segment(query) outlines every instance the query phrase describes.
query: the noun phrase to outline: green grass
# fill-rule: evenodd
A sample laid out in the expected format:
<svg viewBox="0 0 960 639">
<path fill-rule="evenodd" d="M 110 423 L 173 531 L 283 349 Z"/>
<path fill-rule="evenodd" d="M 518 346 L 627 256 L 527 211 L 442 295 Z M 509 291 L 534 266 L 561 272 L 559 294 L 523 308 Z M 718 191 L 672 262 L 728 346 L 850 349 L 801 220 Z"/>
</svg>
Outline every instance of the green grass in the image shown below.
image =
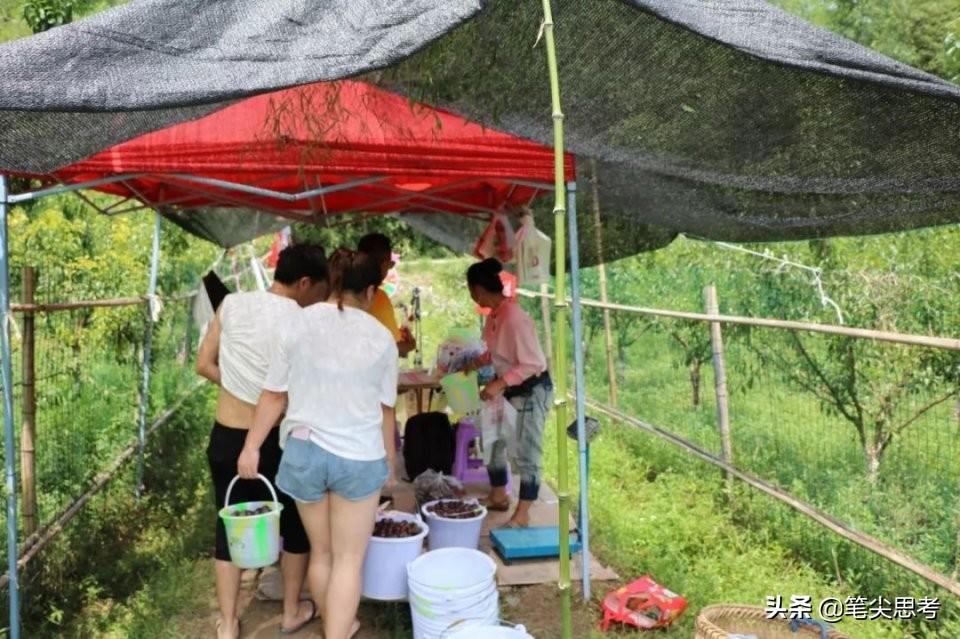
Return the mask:
<svg viewBox="0 0 960 639">
<path fill-rule="evenodd" d="M 693 461 L 665 469 L 657 464 L 665 451 L 646 434 L 608 422 L 604 432 L 591 448 L 591 532 L 594 551 L 627 581 L 647 573 L 667 587 L 687 597 L 689 610 L 664 637 L 690 637 L 697 611 L 712 603 L 741 603 L 763 606 L 768 595 L 811 595 L 815 601 L 827 596 L 845 597 L 853 592 L 837 585 L 794 557 L 776 541 L 740 528 L 727 508 L 716 499 L 721 485 L 719 474 Z M 841 628 L 862 639 L 901 637 L 900 630 L 891 624 L 870 622 L 843 624 Z M 551 427 L 546 459 L 549 479 L 556 481 L 556 438 Z M 573 444 L 567 446 L 571 486 L 579 482 Z M 603 592 L 613 585 L 595 584 Z"/>
<path fill-rule="evenodd" d="M 72 523 L 31 563 L 23 575 L 24 636 L 77 638 L 100 637 L 174 637 L 165 621 L 177 615 L 205 610 L 208 600 L 203 594 L 204 585 L 195 562 L 212 549 L 212 531 L 209 523 L 216 516 L 209 492 L 204 442 L 213 408 L 213 393 L 199 393 L 186 402 L 180 412 L 150 439 L 144 478 L 145 493 L 138 501 L 133 495 L 135 463 L 129 463 L 101 495 L 91 500 Z"/>
</svg>

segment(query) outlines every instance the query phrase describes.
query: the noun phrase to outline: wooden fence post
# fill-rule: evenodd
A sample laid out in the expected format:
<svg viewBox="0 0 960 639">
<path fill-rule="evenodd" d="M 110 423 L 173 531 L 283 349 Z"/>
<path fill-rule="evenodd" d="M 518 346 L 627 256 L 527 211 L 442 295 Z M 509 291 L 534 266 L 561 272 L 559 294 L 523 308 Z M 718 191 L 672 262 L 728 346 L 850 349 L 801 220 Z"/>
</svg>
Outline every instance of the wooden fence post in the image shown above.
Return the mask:
<svg viewBox="0 0 960 639">
<path fill-rule="evenodd" d="M 23 313 L 22 322 L 22 378 L 23 382 L 21 438 L 21 479 L 23 532 L 26 537 L 32 534 L 37 530 L 38 523 L 35 466 L 36 422 L 35 363 L 35 343 L 34 312 Z M 23 303 L 29 305 L 34 303 L 36 284 L 36 272 L 33 267 L 25 266 L 22 272 L 22 285 Z"/>
<path fill-rule="evenodd" d="M 723 344 L 720 322 L 710 322 L 710 328 L 717 406 L 717 414 L 721 443 L 723 460 L 730 466 L 734 464 L 732 440 L 730 427 L 729 412 Z M 719 315 L 717 291 L 714 285 L 709 285 L 704 290 L 706 305 L 706 311 L 708 315 Z M 733 483 L 733 474 L 726 472 L 728 495 L 732 495 Z"/>
<path fill-rule="evenodd" d="M 591 170 L 592 174 L 590 180 L 592 191 L 592 208 L 597 256 L 597 264 L 600 298 L 603 304 L 608 304 L 608 297 L 606 273 L 604 258 L 602 225 L 600 215 L 599 197 L 597 172 L 595 159 L 591 159 Z M 611 323 L 611 317 L 609 309 L 602 310 L 607 367 L 609 383 L 608 385 L 610 406 L 618 407 L 618 385 L 613 350 L 614 350 Z"/>
</svg>

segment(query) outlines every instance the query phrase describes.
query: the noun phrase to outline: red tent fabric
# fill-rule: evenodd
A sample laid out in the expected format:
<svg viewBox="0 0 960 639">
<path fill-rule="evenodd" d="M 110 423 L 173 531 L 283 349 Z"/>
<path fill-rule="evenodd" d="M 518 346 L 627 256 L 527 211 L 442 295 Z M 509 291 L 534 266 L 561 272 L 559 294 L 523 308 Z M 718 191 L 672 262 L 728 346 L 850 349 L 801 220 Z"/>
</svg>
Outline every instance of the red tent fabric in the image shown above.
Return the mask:
<svg viewBox="0 0 960 639">
<path fill-rule="evenodd" d="M 522 205 L 552 187 L 554 175 L 552 148 L 476 124 L 449 112 L 425 106 L 361 81 L 348 80 L 308 85 L 249 98 L 195 121 L 186 122 L 124 142 L 58 171 L 53 177 L 65 183 L 78 183 L 130 174 L 129 179 L 98 187 L 102 191 L 135 198 L 149 205 L 185 208 L 234 206 L 259 209 L 297 219 L 347 212 L 382 213 L 412 212 L 481 213 L 506 205 Z M 290 202 L 269 193 L 238 192 L 236 183 L 291 195 L 326 187 L 324 194 Z M 566 179 L 574 179 L 574 157 L 566 156 Z"/>
</svg>

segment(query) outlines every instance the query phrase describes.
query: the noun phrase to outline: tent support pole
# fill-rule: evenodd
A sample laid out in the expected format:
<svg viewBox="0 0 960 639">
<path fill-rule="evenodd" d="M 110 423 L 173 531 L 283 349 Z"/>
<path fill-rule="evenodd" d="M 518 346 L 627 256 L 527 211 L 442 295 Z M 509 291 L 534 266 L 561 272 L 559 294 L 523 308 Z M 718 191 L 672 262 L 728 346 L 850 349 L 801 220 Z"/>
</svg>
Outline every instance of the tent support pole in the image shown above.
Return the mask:
<svg viewBox="0 0 960 639">
<path fill-rule="evenodd" d="M 16 456 L 14 433 L 12 355 L 10 335 L 11 308 L 10 303 L 8 235 L 8 184 L 6 175 L 0 175 L 0 241 L 0 325 L 0 355 L 2 359 L 3 410 L 4 420 L 5 481 L 7 517 L 7 553 L 9 581 L 8 591 L 10 639 L 20 639 L 20 606 L 18 568 L 17 492 L 15 468 Z"/>
<path fill-rule="evenodd" d="M 580 282 L 576 195 L 576 182 L 572 181 L 567 184 L 567 207 L 572 303 L 572 319 L 574 338 L 575 388 L 575 407 L 579 464 L 579 513 L 578 522 L 581 547 L 583 600 L 589 602 L 591 595 L 590 565 L 589 552 L 589 517 L 588 494 L 589 475 L 588 462 L 588 444 L 586 438 L 585 415 L 585 386 L 582 311 L 580 301 Z"/>
<path fill-rule="evenodd" d="M 83 189 L 90 189 L 131 179 L 143 177 L 147 174 L 127 174 L 105 178 L 74 184 L 64 184 L 39 190 L 12 195 L 8 195 L 7 200 L 7 204 L 13 204 L 40 199 L 46 197 L 76 191 Z"/>
<path fill-rule="evenodd" d="M 566 420 L 567 414 L 566 329 L 567 325 L 565 231 L 565 213 L 566 205 L 563 118 L 560 96 L 559 77 L 555 44 L 551 0 L 542 0 L 544 19 L 542 27 L 545 39 L 551 94 L 554 137 L 554 179 L 555 201 L 554 212 L 555 234 L 555 309 L 556 313 L 554 370 L 556 378 L 555 406 L 556 432 L 558 451 L 557 488 L 559 507 L 558 535 L 559 539 L 559 574 L 558 585 L 561 607 L 561 639 L 572 639 L 572 619 L 569 540 L 570 499 L 568 482 Z"/>
<path fill-rule="evenodd" d="M 155 222 L 153 235 L 147 298 L 147 312 L 143 354 L 142 383 L 140 395 L 138 422 L 138 461 L 136 491 L 136 496 L 140 497 L 143 487 L 144 461 L 146 438 L 146 419 L 149 406 L 149 395 L 154 322 L 153 318 L 158 272 L 160 245 L 161 221 L 162 217 L 159 212 L 155 212 Z"/>
</svg>

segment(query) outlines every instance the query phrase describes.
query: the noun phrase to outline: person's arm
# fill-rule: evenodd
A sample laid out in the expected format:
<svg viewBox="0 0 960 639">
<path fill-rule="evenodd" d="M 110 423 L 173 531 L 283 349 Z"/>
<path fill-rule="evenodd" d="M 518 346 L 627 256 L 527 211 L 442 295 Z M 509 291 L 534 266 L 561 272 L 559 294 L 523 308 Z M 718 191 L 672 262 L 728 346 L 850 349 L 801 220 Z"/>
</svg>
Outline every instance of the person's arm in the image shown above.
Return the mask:
<svg viewBox="0 0 960 639">
<path fill-rule="evenodd" d="M 411 352 L 416 349 L 416 340 L 411 336 L 402 339 L 401 341 L 397 342 L 398 353 L 399 357 L 405 358 Z"/>
<path fill-rule="evenodd" d="M 462 372 L 471 372 L 492 364 L 492 354 L 488 351 L 486 351 L 467 362 L 460 370 Z"/>
<path fill-rule="evenodd" d="M 380 394 L 380 400 L 382 411 L 382 428 L 383 440 L 389 471 L 387 486 L 391 489 L 396 485 L 395 472 L 396 451 L 395 438 L 396 419 L 395 408 L 397 398 L 398 370 L 396 346 L 387 349 L 382 359 L 382 372 Z"/>
<path fill-rule="evenodd" d="M 396 420 L 394 407 L 381 404 L 382 412 L 382 428 L 384 444 L 389 473 L 386 486 L 387 490 L 392 490 L 396 485 L 395 471 L 396 463 L 396 449 L 395 440 Z"/>
<path fill-rule="evenodd" d="M 198 352 L 196 366 L 196 373 L 219 386 L 221 382 L 221 375 L 218 362 L 221 326 L 219 313 L 216 313 L 211 321 Z"/>
<path fill-rule="evenodd" d="M 245 479 L 253 479 L 257 477 L 260 457 L 259 451 L 264 441 L 285 410 L 287 399 L 287 393 L 264 390 L 261 394 L 255 412 L 252 425 L 246 436 L 245 443 L 237 464 L 238 474 Z"/>
<path fill-rule="evenodd" d="M 256 477 L 259 464 L 259 450 L 271 430 L 277 423 L 286 409 L 288 400 L 288 387 L 290 372 L 289 341 L 293 326 L 288 326 L 278 329 L 283 331 L 278 346 L 272 356 L 259 401 L 256 408 L 251 428 L 248 432 L 237 466 L 239 475 L 244 478 L 251 479 Z"/>
</svg>

